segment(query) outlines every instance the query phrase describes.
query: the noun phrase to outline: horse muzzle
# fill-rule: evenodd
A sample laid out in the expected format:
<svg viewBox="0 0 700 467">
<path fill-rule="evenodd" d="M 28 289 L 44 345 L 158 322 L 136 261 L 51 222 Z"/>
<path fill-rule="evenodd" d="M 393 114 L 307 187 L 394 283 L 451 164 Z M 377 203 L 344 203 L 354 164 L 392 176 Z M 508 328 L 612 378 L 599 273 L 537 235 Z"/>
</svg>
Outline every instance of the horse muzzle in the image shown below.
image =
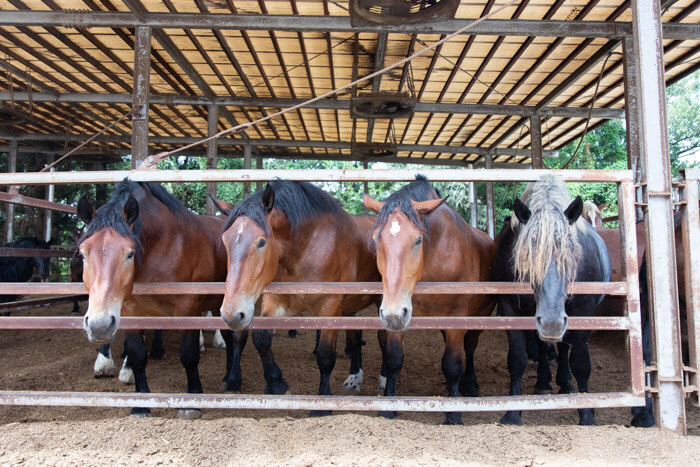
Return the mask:
<svg viewBox="0 0 700 467">
<path fill-rule="evenodd" d="M 84 317 L 83 326 L 84 329 L 90 342 L 102 344 L 110 343 L 114 338 L 119 326 L 119 316 L 112 313 L 104 313 L 97 315 L 88 311 Z"/>
<path fill-rule="evenodd" d="M 543 342 L 556 343 L 561 341 L 567 329 L 568 319 L 565 313 L 563 316 L 557 317 L 549 317 L 536 315 L 536 325 L 539 337 Z"/>
<path fill-rule="evenodd" d="M 220 315 L 222 319 L 227 326 L 229 328 L 236 331 L 242 331 L 249 328 L 254 315 L 254 307 L 233 307 L 222 305 L 220 311 Z"/>
<path fill-rule="evenodd" d="M 411 319 L 412 311 L 412 306 L 401 306 L 390 311 L 382 305 L 379 312 L 379 316 L 387 331 L 398 332 L 402 332 L 407 329 Z"/>
</svg>

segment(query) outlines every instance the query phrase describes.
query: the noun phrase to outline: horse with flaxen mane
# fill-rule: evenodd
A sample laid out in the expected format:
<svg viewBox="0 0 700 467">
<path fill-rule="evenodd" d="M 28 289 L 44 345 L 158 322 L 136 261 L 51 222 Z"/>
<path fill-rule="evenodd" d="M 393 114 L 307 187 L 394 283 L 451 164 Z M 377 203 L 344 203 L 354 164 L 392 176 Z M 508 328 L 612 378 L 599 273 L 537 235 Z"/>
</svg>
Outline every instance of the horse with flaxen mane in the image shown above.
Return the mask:
<svg viewBox="0 0 700 467">
<path fill-rule="evenodd" d="M 334 282 L 373 281 L 379 280 L 373 253 L 365 240 L 373 221 L 373 216 L 355 216 L 347 214 L 336 200 L 319 188 L 309 183 L 281 180 L 276 180 L 244 200 L 231 211 L 221 236 L 228 255 L 228 274 L 226 280 L 226 292 L 221 309 L 221 317 L 229 327 L 236 330 L 247 329 L 253 318 L 255 305 L 264 287 L 274 280 L 280 282 Z M 297 315 L 306 310 L 313 315 L 326 317 L 352 315 L 372 304 L 376 298 L 371 295 L 281 295 L 265 294 L 262 299 L 261 316 Z M 290 390 L 271 352 L 272 331 L 254 330 L 253 342 L 261 357 L 266 383 L 265 394 L 282 394 Z M 338 330 L 321 330 L 316 356 L 320 374 L 319 395 L 330 395 L 330 376 L 336 361 L 336 343 Z M 344 389 L 359 393 L 363 379 L 361 355 L 361 333 L 349 331 L 351 361 L 350 374 L 344 383 Z M 323 415 L 329 413 L 316 411 L 311 415 Z"/>
<path fill-rule="evenodd" d="M 567 295 L 567 285 L 575 280 L 602 282 L 610 281 L 611 275 L 610 259 L 604 242 L 589 223 L 580 218 L 583 204 L 579 196 L 572 202 L 566 184 L 552 176 L 546 176 L 526 189 L 521 200 L 516 198 L 514 208 L 515 216 L 499 235 L 498 251 L 494 267 L 494 280 L 510 282 L 519 281 L 528 283 L 533 287 L 534 295 L 500 295 L 498 301 L 498 311 L 501 316 L 535 316 L 538 336 L 544 342 L 567 342 L 571 347 L 571 353 L 568 357 L 560 355 L 561 393 L 573 392 L 569 370 L 577 380 L 579 392 L 587 392 L 591 366 L 588 345 L 590 331 L 567 331 L 567 316 L 592 316 L 596 307 L 603 300 L 603 295 Z M 509 348 L 508 365 L 511 379 L 509 395 L 521 395 L 521 380 L 527 365 L 526 332 L 522 330 L 508 331 Z M 579 409 L 580 425 L 595 424 L 593 409 Z M 506 424 L 522 424 L 520 411 L 508 411 L 500 421 Z"/>
<path fill-rule="evenodd" d="M 382 275 L 383 299 L 378 315 L 387 329 L 378 334 L 383 358 L 381 379 L 385 396 L 396 396 L 396 378 L 403 364 L 402 338 L 412 316 L 484 316 L 490 314 L 496 302 L 493 295 L 413 295 L 417 281 L 436 282 L 473 282 L 490 280 L 492 266 L 495 255 L 495 244 L 486 234 L 468 225 L 453 209 L 446 205 L 434 187 L 421 175 L 415 181 L 394 193 L 385 201 L 379 202 L 366 195 L 362 198 L 365 206 L 379 214 L 372 230 L 372 242 L 376 246 L 377 266 Z M 478 341 L 479 332 L 460 329 L 444 330 L 445 348 L 442 360 L 442 369 L 447 382 L 448 396 L 478 396 L 478 386 L 474 366 L 474 354 Z M 461 424 L 461 413 L 447 413 L 445 424 Z M 462 370 L 461 349 L 463 345 L 466 353 L 466 370 Z M 380 415 L 394 417 L 395 413 L 383 413 Z"/>
<path fill-rule="evenodd" d="M 210 295 L 132 295 L 134 282 L 222 282 L 226 276 L 226 253 L 218 238 L 224 221 L 215 217 L 198 215 L 189 211 L 160 185 L 153 183 L 136 183 L 126 179 L 117 185 L 110 200 L 96 211 L 84 195 L 78 205 L 78 215 L 88 226 L 78 246 L 83 263 L 83 281 L 88 289 L 89 301 L 84 320 L 84 328 L 91 342 L 107 343 L 114 339 L 121 316 L 198 316 L 220 306 L 222 296 Z M 199 355 L 199 332 L 195 330 L 181 331 L 180 359 L 187 373 L 187 393 L 203 393 L 198 371 Z M 139 331 L 127 331 L 126 336 L 127 358 L 133 370 L 136 392 L 149 393 L 145 372 L 147 358 L 143 333 Z M 234 355 L 232 340 L 238 340 L 240 347 L 244 346 L 248 334 L 226 332 L 225 337 L 227 348 L 226 372 L 224 379 L 226 392 L 240 391 L 240 354 Z M 201 415 L 200 410 L 180 410 L 180 416 L 194 418 Z M 131 415 L 145 415 L 151 412 L 146 408 L 132 408 Z"/>
</svg>

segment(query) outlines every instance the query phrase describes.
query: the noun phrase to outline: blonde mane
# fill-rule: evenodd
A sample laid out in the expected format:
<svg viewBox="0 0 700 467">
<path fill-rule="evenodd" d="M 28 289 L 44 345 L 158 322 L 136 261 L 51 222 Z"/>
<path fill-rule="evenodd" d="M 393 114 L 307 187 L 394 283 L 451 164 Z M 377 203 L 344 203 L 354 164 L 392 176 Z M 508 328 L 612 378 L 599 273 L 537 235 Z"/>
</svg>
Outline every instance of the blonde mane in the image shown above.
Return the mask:
<svg viewBox="0 0 700 467">
<path fill-rule="evenodd" d="M 527 205 L 532 215 L 524 226 L 518 221 L 517 216 L 513 216 L 511 224 L 517 237 L 513 250 L 515 276 L 519 282 L 529 282 L 533 288 L 538 288 L 543 282 L 552 261 L 556 263 L 557 270 L 563 279 L 564 286 L 575 279 L 578 262 L 582 254 L 582 249 L 577 236 L 586 230 L 585 220 L 579 218 L 572 226 L 563 212 L 572 201 L 567 187 L 562 181 L 549 175 L 529 185 L 521 197 L 522 202 Z"/>
<path fill-rule="evenodd" d="M 583 208 L 582 215 L 592 226 L 597 227 L 602 226 L 602 215 L 601 211 L 597 205 L 593 202 L 589 200 L 584 202 Z M 595 221 L 600 218 L 600 225 Z"/>
</svg>

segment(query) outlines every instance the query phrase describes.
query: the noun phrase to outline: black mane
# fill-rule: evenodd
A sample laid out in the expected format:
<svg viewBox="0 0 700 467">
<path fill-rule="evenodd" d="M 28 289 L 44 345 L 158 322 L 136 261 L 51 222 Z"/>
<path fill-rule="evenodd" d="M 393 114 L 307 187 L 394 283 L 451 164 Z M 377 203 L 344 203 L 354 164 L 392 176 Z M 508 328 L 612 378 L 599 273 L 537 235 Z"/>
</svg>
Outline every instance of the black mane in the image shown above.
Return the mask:
<svg viewBox="0 0 700 467">
<path fill-rule="evenodd" d="M 439 199 L 441 196 L 438 190 L 432 186 L 425 176 L 418 174 L 414 182 L 404 186 L 400 189 L 389 196 L 379 213 L 371 231 L 380 230 L 386 223 L 390 214 L 398 207 L 409 219 L 418 228 L 427 236 L 430 229 L 428 219 L 424 216 L 423 221 L 413 207 L 411 201 L 424 201 L 435 199 L 435 194 Z"/>
<path fill-rule="evenodd" d="M 316 186 L 310 183 L 285 180 L 274 180 L 269 184 L 274 191 L 274 207 L 285 213 L 294 231 L 304 219 L 313 218 L 326 213 L 330 213 L 339 215 L 345 213 L 338 201 Z M 224 231 L 228 229 L 238 217 L 245 216 L 250 218 L 264 230 L 266 234 L 270 234 L 265 211 L 262 204 L 264 190 L 260 190 L 247 197 L 232 210 L 223 229 Z"/>
<path fill-rule="evenodd" d="M 181 202 L 172 196 L 167 190 L 157 183 L 137 183 L 126 178 L 115 186 L 114 192 L 108 201 L 98 209 L 95 216 L 78 242 L 78 246 L 84 241 L 98 231 L 104 228 L 113 228 L 119 235 L 131 238 L 136 245 L 138 253 L 142 250 L 142 242 L 140 236 L 143 227 L 141 216 L 137 217 L 132 230 L 123 217 L 124 205 L 128 198 L 141 188 L 149 192 L 172 212 L 177 215 L 184 216 L 190 213 Z"/>
</svg>

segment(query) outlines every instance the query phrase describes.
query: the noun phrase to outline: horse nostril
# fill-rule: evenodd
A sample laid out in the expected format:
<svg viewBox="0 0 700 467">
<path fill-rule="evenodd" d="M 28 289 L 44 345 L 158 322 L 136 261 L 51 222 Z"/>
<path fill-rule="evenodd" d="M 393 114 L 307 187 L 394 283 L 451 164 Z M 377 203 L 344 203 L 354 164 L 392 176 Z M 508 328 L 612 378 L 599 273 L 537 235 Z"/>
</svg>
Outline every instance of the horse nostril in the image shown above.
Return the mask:
<svg viewBox="0 0 700 467">
<path fill-rule="evenodd" d="M 88 325 L 88 316 L 85 316 L 84 321 L 84 325 L 87 329 Z"/>
<path fill-rule="evenodd" d="M 566 325 L 568 321 L 568 317 L 566 316 L 564 316 L 563 319 L 564 324 Z"/>
<path fill-rule="evenodd" d="M 403 317 L 405 318 L 408 314 L 408 310 L 405 306 L 403 309 Z"/>
<path fill-rule="evenodd" d="M 243 312 L 239 312 L 238 315 L 238 317 L 239 321 L 243 321 L 245 317 L 245 314 Z"/>
<path fill-rule="evenodd" d="M 110 330 L 111 329 L 115 328 L 116 322 L 115 316 L 111 316 Z"/>
<path fill-rule="evenodd" d="M 539 317 L 536 317 L 536 321 L 538 324 L 542 324 L 542 320 L 541 317 L 537 316 Z"/>
</svg>

